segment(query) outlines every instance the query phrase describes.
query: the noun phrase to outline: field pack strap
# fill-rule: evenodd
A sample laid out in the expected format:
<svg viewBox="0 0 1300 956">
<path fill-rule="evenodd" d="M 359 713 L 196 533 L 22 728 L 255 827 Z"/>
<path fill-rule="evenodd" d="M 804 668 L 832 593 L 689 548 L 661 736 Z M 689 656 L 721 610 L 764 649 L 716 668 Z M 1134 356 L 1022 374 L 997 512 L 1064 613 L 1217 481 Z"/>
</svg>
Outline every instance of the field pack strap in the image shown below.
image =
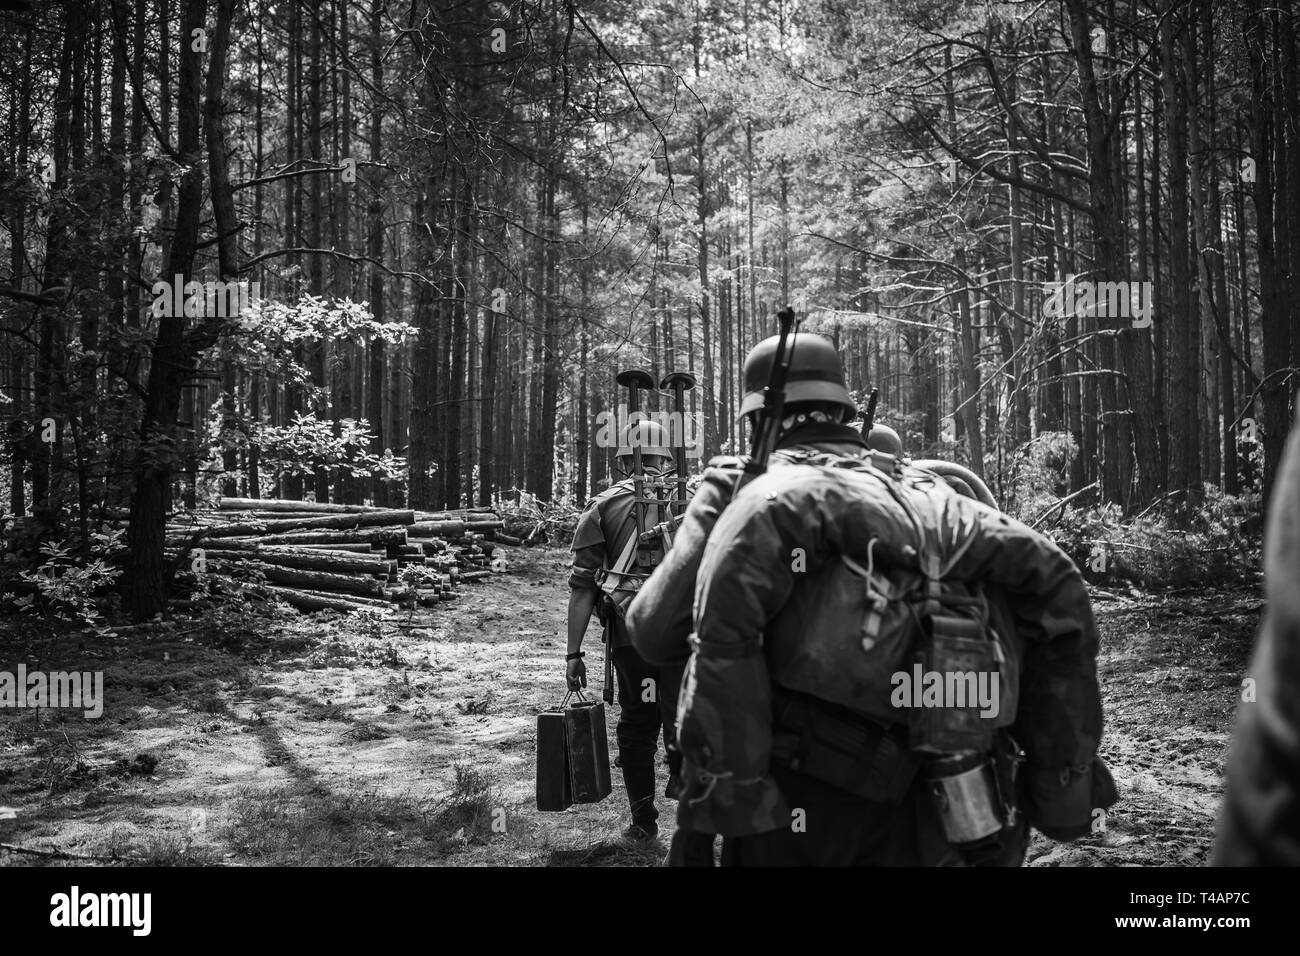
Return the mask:
<svg viewBox="0 0 1300 956">
<path fill-rule="evenodd" d="M 639 578 L 645 576 L 632 574 L 629 570 L 633 562 L 637 544 L 636 536 L 632 535 L 628 540 L 622 552 L 612 566 L 604 571 L 601 577 L 600 587 L 607 594 L 611 596 L 626 580 L 633 581 L 639 586 Z"/>
<path fill-rule="evenodd" d="M 638 535 L 634 527 L 618 557 L 611 566 L 599 573 L 598 585 L 611 599 L 616 591 L 639 590 L 641 582 L 649 576 L 630 571 L 635 561 L 638 545 Z M 625 520 L 624 525 L 631 521 L 635 526 L 635 513 L 637 506 L 635 501 Z"/>
<path fill-rule="evenodd" d="M 883 575 L 876 573 L 874 563 L 874 549 L 879 539 L 873 537 L 868 544 L 867 566 L 863 568 L 858 562 L 844 554 L 841 559 L 850 570 L 864 579 L 867 600 L 870 607 L 863 622 L 860 634 L 861 645 L 864 652 L 870 652 L 878 641 L 884 613 L 894 596 L 889 579 Z"/>
<path fill-rule="evenodd" d="M 940 559 L 937 554 L 930 552 L 925 555 L 924 568 L 926 579 L 927 599 L 923 613 L 930 615 L 938 614 L 942 607 L 942 592 Z"/>
</svg>

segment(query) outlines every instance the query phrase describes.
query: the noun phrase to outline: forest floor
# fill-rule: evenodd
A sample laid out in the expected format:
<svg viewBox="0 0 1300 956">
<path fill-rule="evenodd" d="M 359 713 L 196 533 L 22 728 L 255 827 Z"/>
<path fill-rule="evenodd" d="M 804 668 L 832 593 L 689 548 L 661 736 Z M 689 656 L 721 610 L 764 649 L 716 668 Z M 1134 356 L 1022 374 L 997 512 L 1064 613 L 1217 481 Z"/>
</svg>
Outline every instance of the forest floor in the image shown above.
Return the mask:
<svg viewBox="0 0 1300 956">
<path fill-rule="evenodd" d="M 671 805 L 661 797 L 660 846 L 634 849 L 613 840 L 627 821 L 618 770 L 610 799 L 557 814 L 534 810 L 535 715 L 562 700 L 567 551 L 508 548 L 509 572 L 465 587 L 459 599 L 387 625 L 382 636 L 358 632 L 340 618 L 293 616 L 220 629 L 181 621 L 164 629 L 131 631 L 108 646 L 78 637 L 39 637 L 21 620 L 0 621 L 0 648 L 30 669 L 104 671 L 104 717 L 91 721 L 75 711 L 0 710 L 0 844 L 37 852 L 23 855 L 0 847 L 0 865 L 59 864 L 67 855 L 160 865 L 657 865 L 673 831 Z M 1201 865 L 1208 861 L 1233 715 L 1263 604 L 1257 589 L 1156 595 L 1112 593 L 1094 603 L 1104 639 L 1099 664 L 1107 720 L 1102 750 L 1123 795 L 1097 833 L 1068 846 L 1035 835 L 1029 866 Z M 594 694 L 599 694 L 600 643 L 594 625 L 587 643 Z"/>
</svg>

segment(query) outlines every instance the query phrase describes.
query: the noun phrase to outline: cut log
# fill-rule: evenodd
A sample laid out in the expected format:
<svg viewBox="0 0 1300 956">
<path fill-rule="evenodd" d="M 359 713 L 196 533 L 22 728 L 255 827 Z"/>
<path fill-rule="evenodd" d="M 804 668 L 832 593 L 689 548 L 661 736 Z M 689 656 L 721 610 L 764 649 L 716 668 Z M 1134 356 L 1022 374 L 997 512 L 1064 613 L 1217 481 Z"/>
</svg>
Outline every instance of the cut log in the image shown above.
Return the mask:
<svg viewBox="0 0 1300 956">
<path fill-rule="evenodd" d="M 254 560 L 244 559 L 231 561 L 217 559 L 209 563 L 219 571 L 243 570 L 260 572 L 270 582 L 300 588 L 372 596 L 382 596 L 382 584 L 377 578 L 289 568 Z"/>
<path fill-rule="evenodd" d="M 330 514 L 374 512 L 384 510 L 374 506 L 334 504 L 276 499 L 255 499 L 231 497 L 221 497 L 218 503 L 219 509 L 229 511 L 292 512 Z"/>
<path fill-rule="evenodd" d="M 326 595 L 315 594 L 289 588 L 267 585 L 265 590 L 273 596 L 279 598 L 299 610 L 311 612 L 331 610 L 349 613 L 371 606 L 361 601 L 332 594 Z"/>
<path fill-rule="evenodd" d="M 381 511 L 366 513 L 335 515 L 325 515 L 320 517 L 250 523 L 236 523 L 208 528 L 204 538 L 271 535 L 299 530 L 334 529 L 347 530 L 374 527 L 411 525 L 414 521 L 414 511 Z"/>
<path fill-rule="evenodd" d="M 408 527 L 408 534 L 424 537 L 434 536 L 457 537 L 464 534 L 466 529 L 465 523 L 461 521 L 416 521 Z"/>
<path fill-rule="evenodd" d="M 357 543 L 313 544 L 306 544 L 273 544 L 260 546 L 262 551 L 310 551 L 314 553 L 353 555 L 368 555 L 376 559 L 383 559 L 383 549 L 377 550 L 369 543 Z M 221 547 L 225 547 L 228 541 L 245 539 L 221 539 Z"/>
<path fill-rule="evenodd" d="M 389 568 L 388 562 L 378 557 L 363 557 L 347 553 L 308 552 L 304 549 L 284 550 L 263 549 L 255 552 L 257 561 L 282 567 L 331 572 L 343 574 L 387 575 Z M 251 558 L 247 551 L 230 551 L 214 548 L 205 550 L 206 557 L 239 561 Z"/>
<path fill-rule="evenodd" d="M 257 552 L 259 545 L 257 539 L 247 538 L 221 539 L 220 549 L 245 554 L 252 554 Z M 212 551 L 212 545 L 199 544 L 193 550 L 198 551 Z"/>
<path fill-rule="evenodd" d="M 523 541 L 516 537 L 505 534 L 501 532 L 497 532 L 495 535 L 496 540 L 501 543 L 514 546 L 523 546 Z"/>
<path fill-rule="evenodd" d="M 342 597 L 347 600 L 352 601 L 366 607 L 372 607 L 384 609 L 392 608 L 392 604 L 388 599 L 381 597 L 360 596 L 351 594 L 345 595 L 337 595 L 332 592 L 309 589 L 296 589 L 305 594 L 320 597 Z"/>
<path fill-rule="evenodd" d="M 267 591 L 304 610 L 354 610 L 358 607 L 392 607 L 393 600 L 408 608 L 413 601 L 425 606 L 456 598 L 458 581 L 487 578 L 494 539 L 504 524 L 492 508 L 458 509 L 438 512 L 233 497 L 220 499 L 218 511 L 177 513 L 167 528 L 166 553 L 173 562 L 183 550 L 203 551 L 209 573 L 224 581 L 242 571 L 256 573 L 267 581 Z M 409 564 L 425 569 L 418 588 L 407 587 L 398 572 Z M 178 570 L 176 583 L 195 580 L 187 566 Z"/>
<path fill-rule="evenodd" d="M 364 529 L 353 531 L 305 531 L 261 536 L 258 540 L 263 544 L 287 545 L 306 544 L 316 544 L 331 545 L 367 543 L 367 545 L 376 544 L 386 547 L 390 545 L 404 545 L 407 541 L 405 528 L 388 528 L 386 529 Z"/>
<path fill-rule="evenodd" d="M 282 521 L 327 517 L 331 516 L 312 512 L 280 512 L 254 511 L 252 512 L 230 512 L 230 521 L 226 523 Z"/>
</svg>

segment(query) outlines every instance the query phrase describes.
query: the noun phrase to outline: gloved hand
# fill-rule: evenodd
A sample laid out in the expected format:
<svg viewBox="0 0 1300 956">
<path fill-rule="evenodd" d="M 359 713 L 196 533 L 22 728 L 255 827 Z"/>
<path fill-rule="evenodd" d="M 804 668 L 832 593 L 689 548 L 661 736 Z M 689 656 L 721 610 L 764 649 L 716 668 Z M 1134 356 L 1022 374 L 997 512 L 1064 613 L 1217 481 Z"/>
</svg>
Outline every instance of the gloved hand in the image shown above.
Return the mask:
<svg viewBox="0 0 1300 956">
<path fill-rule="evenodd" d="M 566 662 L 566 680 L 569 691 L 576 691 L 587 686 L 585 663 L 581 657 Z"/>
<path fill-rule="evenodd" d="M 1021 777 L 1021 805 L 1030 823 L 1047 837 L 1060 842 L 1072 841 L 1090 833 L 1098 812 L 1106 810 L 1118 801 L 1119 794 L 1112 776 L 1100 757 L 1094 757 L 1089 767 L 1060 769 L 1028 767 Z"/>
</svg>

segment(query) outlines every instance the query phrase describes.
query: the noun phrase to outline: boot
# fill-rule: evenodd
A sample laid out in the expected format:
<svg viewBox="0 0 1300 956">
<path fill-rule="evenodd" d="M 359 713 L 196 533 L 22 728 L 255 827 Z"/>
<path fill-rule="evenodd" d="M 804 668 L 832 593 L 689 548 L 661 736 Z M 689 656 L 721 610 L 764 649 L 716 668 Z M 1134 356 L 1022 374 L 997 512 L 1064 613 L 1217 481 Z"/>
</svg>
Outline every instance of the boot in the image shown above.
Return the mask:
<svg viewBox="0 0 1300 956">
<path fill-rule="evenodd" d="M 652 840 L 657 834 L 657 824 L 658 812 L 655 806 L 655 775 L 653 757 L 648 761 L 637 761 L 635 766 L 623 766 L 622 771 L 629 802 L 633 827 L 637 828 L 646 833 Z"/>
</svg>

